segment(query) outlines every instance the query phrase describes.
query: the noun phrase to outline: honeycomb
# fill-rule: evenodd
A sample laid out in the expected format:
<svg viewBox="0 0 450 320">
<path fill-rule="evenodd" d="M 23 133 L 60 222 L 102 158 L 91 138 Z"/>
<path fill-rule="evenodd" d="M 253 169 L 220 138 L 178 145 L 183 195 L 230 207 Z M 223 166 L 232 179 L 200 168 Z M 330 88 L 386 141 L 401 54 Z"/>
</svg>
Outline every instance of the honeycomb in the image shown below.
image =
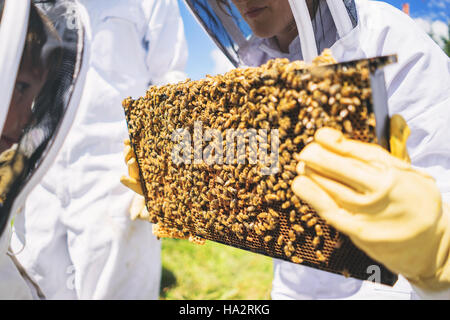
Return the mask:
<svg viewBox="0 0 450 320">
<path fill-rule="evenodd" d="M 153 222 L 156 236 L 186 239 L 201 244 L 208 240 L 323 270 L 365 280 L 369 278 L 368 268 L 374 265 L 381 266 L 381 283 L 392 285 L 397 277 L 379 263 L 374 261 L 353 245 L 347 237 L 325 223 L 310 206 L 297 197 L 290 188 L 296 175 L 297 155 L 312 140 L 317 129 L 326 126 L 341 130 L 347 137 L 367 142 L 376 142 L 370 75 L 373 65 L 364 60 L 352 65 L 330 64 L 332 60 L 326 53 L 309 66 L 300 61 L 291 62 L 286 59 L 271 60 L 259 67 L 239 68 L 224 74 L 162 86 L 151 86 L 144 97 L 136 99 L 128 98 L 123 101 L 131 143 L 137 158 L 148 212 L 139 218 Z"/>
</svg>

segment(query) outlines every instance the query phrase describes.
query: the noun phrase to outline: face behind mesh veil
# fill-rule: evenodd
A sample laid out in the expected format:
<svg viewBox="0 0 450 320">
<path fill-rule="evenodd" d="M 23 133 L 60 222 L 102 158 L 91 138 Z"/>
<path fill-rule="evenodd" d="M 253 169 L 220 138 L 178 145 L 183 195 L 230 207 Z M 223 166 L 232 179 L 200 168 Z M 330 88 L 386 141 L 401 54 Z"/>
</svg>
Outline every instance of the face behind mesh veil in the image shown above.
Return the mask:
<svg viewBox="0 0 450 320">
<path fill-rule="evenodd" d="M 24 10 L 21 6 L 27 1 L 0 0 L 0 7 L 4 13 L 0 27 L 4 33 L 13 36 L 15 30 L 23 28 L 24 40 L 16 75 L 10 79 L 14 83 L 8 104 L 0 106 L 5 117 L 0 126 L 1 130 L 0 145 L 0 233 L 4 230 L 15 202 L 24 189 L 30 185 L 30 181 L 35 179 L 49 154 L 57 137 L 61 130 L 61 126 L 71 104 L 76 83 L 79 79 L 84 39 L 83 30 L 79 23 L 74 23 L 77 19 L 74 1 L 37 1 L 28 8 L 27 19 L 24 24 L 19 26 L 12 24 L 4 18 L 18 10 Z M 0 65 L 0 69 L 6 69 L 5 65 Z"/>
<path fill-rule="evenodd" d="M 242 66 L 255 66 L 254 61 L 258 61 L 258 65 L 265 62 L 271 58 L 270 54 L 271 50 L 279 51 L 280 47 L 276 34 L 279 34 L 290 28 L 294 29 L 290 49 L 297 52 L 285 56 L 289 58 L 302 59 L 302 50 L 300 44 L 306 46 L 303 34 L 307 32 L 301 25 L 311 26 L 314 44 L 317 48 L 318 54 L 324 49 L 331 47 L 336 40 L 348 33 L 348 29 L 353 28 L 357 25 L 358 19 L 354 0 L 345 0 L 340 3 L 335 0 L 328 1 L 324 0 L 313 0 L 304 2 L 306 10 L 301 7 L 293 7 L 288 5 L 295 1 L 282 0 L 274 1 L 264 0 L 260 1 L 216 0 L 184 0 L 187 6 L 207 33 L 233 64 L 235 67 Z M 264 52 L 269 53 L 266 58 L 257 58 Z M 299 34 L 300 29 L 300 39 L 295 37 Z M 302 0 L 295 3 L 303 4 Z M 274 32 L 269 32 L 269 28 Z"/>
</svg>

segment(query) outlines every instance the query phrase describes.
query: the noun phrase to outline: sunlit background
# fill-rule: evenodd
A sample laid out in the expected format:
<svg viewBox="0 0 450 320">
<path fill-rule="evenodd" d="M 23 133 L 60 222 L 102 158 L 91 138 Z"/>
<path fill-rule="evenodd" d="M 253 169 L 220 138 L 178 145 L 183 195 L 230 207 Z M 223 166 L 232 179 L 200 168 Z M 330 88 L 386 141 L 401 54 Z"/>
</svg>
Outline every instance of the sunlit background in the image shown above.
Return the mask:
<svg viewBox="0 0 450 320">
<path fill-rule="evenodd" d="M 186 72 L 189 77 L 194 80 L 203 78 L 207 74 L 213 75 L 226 72 L 232 67 L 226 58 L 210 39 L 197 23 L 188 10 L 182 0 L 178 0 L 185 27 L 185 31 L 189 49 L 189 58 L 186 68 Z M 442 38 L 448 38 L 449 34 L 448 27 L 450 19 L 450 0 L 414 0 L 410 1 L 400 0 L 383 1 L 392 5 L 401 10 L 406 10 L 409 5 L 409 15 L 429 34 L 442 46 L 444 45 Z"/>
</svg>

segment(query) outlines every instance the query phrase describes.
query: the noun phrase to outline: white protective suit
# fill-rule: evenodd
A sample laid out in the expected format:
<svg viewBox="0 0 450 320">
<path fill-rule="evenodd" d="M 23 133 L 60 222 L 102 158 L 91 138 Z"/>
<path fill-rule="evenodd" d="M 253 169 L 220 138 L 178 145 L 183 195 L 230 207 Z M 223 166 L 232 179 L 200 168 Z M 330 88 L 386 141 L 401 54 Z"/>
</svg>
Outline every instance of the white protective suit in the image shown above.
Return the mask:
<svg viewBox="0 0 450 320">
<path fill-rule="evenodd" d="M 10 250 L 14 222 L 22 210 L 27 197 L 52 165 L 71 127 L 79 106 L 85 82 L 89 59 L 90 36 L 83 31 L 88 27 L 88 16 L 83 7 L 78 7 L 77 13 L 71 10 L 77 5 L 77 0 L 68 0 L 34 5 L 29 0 L 1 1 L 0 8 L 2 14 L 0 28 L 0 88 L 0 114 L 5 117 L 0 121 L 1 145 L 1 173 L 0 240 L 0 299 L 40 299 L 44 296 L 38 286 Z M 20 129 L 20 137 L 16 136 L 12 141 L 11 146 L 5 149 L 5 137 L 18 125 L 23 125 Z M 38 73 L 29 73 L 33 70 L 49 70 L 54 76 L 39 78 Z M 39 90 L 28 91 L 18 85 L 25 82 L 32 88 L 41 85 Z M 39 44 L 40 50 L 34 51 L 31 63 L 28 48 Z M 24 93 L 27 97 L 26 103 L 16 103 L 22 98 Z M 30 115 L 24 112 L 29 105 L 34 111 Z M 11 114 L 15 117 L 13 121 L 7 120 Z M 12 183 L 16 184 L 15 189 L 9 189 Z M 25 117 L 31 117 L 22 123 Z M 11 176 L 11 170 L 16 173 Z"/>
<path fill-rule="evenodd" d="M 7 254 L 11 233 L 11 228 L 7 228 L 0 238 L 0 280 L 1 284 L 0 289 L 0 299 L 17 300 L 26 300 L 33 299 L 33 291 L 29 288 L 27 283 L 25 279 L 20 274 L 18 269 L 11 259 Z"/>
<path fill-rule="evenodd" d="M 124 139 L 128 136 L 124 113 L 121 103 L 127 96 L 137 97 L 144 95 L 149 83 L 162 84 L 185 79 L 183 71 L 187 56 L 183 25 L 176 0 L 80 0 L 89 14 L 91 27 L 86 31 L 92 36 L 91 59 L 81 104 L 72 128 L 54 165 L 29 197 L 24 212 L 16 218 L 12 246 L 17 258 L 32 278 L 37 282 L 47 299 L 158 299 L 161 273 L 160 243 L 152 233 L 150 224 L 145 221 L 131 221 L 128 210 L 134 194 L 120 183 L 119 177 L 126 172 L 122 151 Z"/>
<path fill-rule="evenodd" d="M 444 203 L 450 201 L 450 60 L 432 39 L 407 15 L 387 4 L 380 1 L 355 0 L 358 16 L 358 24 L 351 32 L 333 44 L 331 48 L 333 55 L 339 62 L 392 54 L 398 54 L 398 63 L 385 68 L 386 82 L 390 115 L 399 114 L 404 117 L 411 129 L 411 134 L 407 145 L 413 166 L 424 170 L 435 178 L 442 194 Z M 394 288 L 366 281 L 362 281 L 279 260 L 274 260 L 274 277 L 272 291 L 272 299 L 413 299 L 418 297 L 408 282 L 401 275 Z M 261 61 L 252 61 L 257 65 L 268 58 L 285 57 L 280 53 L 276 53 L 267 46 L 261 46 L 261 41 L 255 41 L 255 45 L 260 47 L 264 52 L 258 57 Z M 298 49 L 298 38 L 290 46 L 297 52 L 291 52 L 287 57 L 301 59 Z M 321 39 L 322 43 L 328 43 L 329 39 Z M 325 21 L 324 28 L 328 30 L 329 26 Z M 371 274 L 368 270 L 368 279 Z"/>
</svg>

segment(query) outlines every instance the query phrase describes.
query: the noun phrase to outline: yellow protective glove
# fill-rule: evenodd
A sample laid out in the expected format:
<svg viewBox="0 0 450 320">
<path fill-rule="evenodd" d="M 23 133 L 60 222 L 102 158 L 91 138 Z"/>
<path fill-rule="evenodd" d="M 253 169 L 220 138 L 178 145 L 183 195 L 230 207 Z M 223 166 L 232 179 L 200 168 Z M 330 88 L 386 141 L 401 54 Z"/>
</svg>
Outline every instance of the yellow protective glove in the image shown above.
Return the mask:
<svg viewBox="0 0 450 320">
<path fill-rule="evenodd" d="M 123 184 L 127 187 L 143 197 L 143 193 L 140 180 L 139 169 L 133 149 L 130 144 L 130 140 L 126 139 L 124 142 L 125 147 L 124 150 L 124 158 L 128 168 L 128 176 L 123 175 L 120 180 L 122 184 Z"/>
<path fill-rule="evenodd" d="M 391 153 L 392 155 L 400 159 L 405 161 L 410 162 L 410 158 L 408 153 L 406 144 L 408 138 L 410 134 L 410 129 L 403 117 L 396 114 L 391 117 L 390 122 L 390 140 L 389 138 Z"/>
<path fill-rule="evenodd" d="M 133 199 L 130 207 L 129 210 L 130 218 L 135 221 L 138 217 L 142 219 L 148 219 L 149 215 L 149 214 L 147 210 L 144 197 L 140 195 L 136 194 Z"/>
<path fill-rule="evenodd" d="M 432 294 L 450 290 L 450 206 L 442 204 L 440 193 L 433 178 L 412 168 L 410 164 L 391 155 L 378 145 L 365 143 L 345 138 L 341 132 L 330 128 L 322 128 L 316 132 L 315 141 L 304 148 L 298 157 L 300 161 L 298 167 L 299 176 L 294 180 L 292 188 L 295 194 L 310 204 L 324 220 L 350 237 L 354 244 L 392 271 L 403 275 L 414 285 L 424 292 Z M 406 138 L 403 144 L 399 143 L 391 149 L 398 154 L 407 155 L 405 146 Z M 407 135 L 404 130 L 398 130 L 401 134 L 394 138 L 400 140 Z M 396 128 L 392 128 L 391 133 L 396 134 Z"/>
</svg>

